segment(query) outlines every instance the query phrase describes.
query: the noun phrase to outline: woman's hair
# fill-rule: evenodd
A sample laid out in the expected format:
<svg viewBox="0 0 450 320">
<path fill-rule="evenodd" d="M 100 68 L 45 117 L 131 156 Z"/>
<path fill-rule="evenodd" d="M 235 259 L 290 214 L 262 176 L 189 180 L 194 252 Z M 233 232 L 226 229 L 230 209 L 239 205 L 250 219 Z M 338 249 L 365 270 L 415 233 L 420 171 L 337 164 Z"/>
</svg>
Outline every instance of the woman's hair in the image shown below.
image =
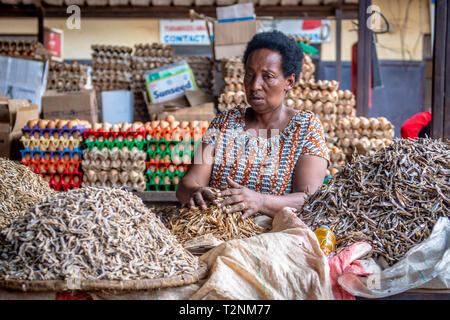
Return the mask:
<svg viewBox="0 0 450 320">
<path fill-rule="evenodd" d="M 247 62 L 248 58 L 253 51 L 260 49 L 267 49 L 279 52 L 282 57 L 282 68 L 285 78 L 293 74 L 295 75 L 295 82 L 297 82 L 302 68 L 303 57 L 304 57 L 303 51 L 299 45 L 295 41 L 279 31 L 275 30 L 274 31 L 259 33 L 252 38 L 248 44 L 244 54 L 243 60 L 244 66 Z"/>
</svg>

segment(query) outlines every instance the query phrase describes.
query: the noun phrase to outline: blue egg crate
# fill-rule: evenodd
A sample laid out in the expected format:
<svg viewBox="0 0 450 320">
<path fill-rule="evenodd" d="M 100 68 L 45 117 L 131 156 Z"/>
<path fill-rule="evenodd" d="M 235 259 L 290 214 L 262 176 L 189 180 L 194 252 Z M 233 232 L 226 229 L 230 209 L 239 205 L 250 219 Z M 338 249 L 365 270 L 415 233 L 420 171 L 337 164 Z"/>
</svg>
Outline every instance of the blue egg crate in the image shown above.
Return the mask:
<svg viewBox="0 0 450 320">
<path fill-rule="evenodd" d="M 64 148 L 64 151 L 42 151 L 37 148 L 36 148 L 32 150 L 26 148 L 20 151 L 21 153 L 22 159 L 25 158 L 25 154 L 29 153 L 31 155 L 32 159 L 36 153 L 38 153 L 42 156 L 40 157 L 43 158 L 45 154 L 50 154 L 50 157 L 53 158 L 55 154 L 59 154 L 60 158 L 64 158 L 64 154 L 69 154 L 71 159 L 73 158 L 73 154 L 78 153 L 81 159 L 82 155 L 82 149 L 80 148 L 74 148 L 74 150 L 69 150 L 68 148 Z"/>
<path fill-rule="evenodd" d="M 39 132 L 41 137 L 42 136 L 43 136 L 45 132 L 49 132 L 51 136 L 55 132 L 57 132 L 62 136 L 64 132 L 69 132 L 70 135 L 73 135 L 73 132 L 78 131 L 81 137 L 86 129 L 86 127 L 85 126 L 79 125 L 80 126 L 75 126 L 71 129 L 70 129 L 66 126 L 60 129 L 54 128 L 56 129 L 51 129 L 47 128 L 41 129 L 36 126 L 32 128 L 27 127 L 29 126 L 25 126 L 22 130 L 23 133 L 29 132 L 32 136 L 35 132 Z"/>
</svg>

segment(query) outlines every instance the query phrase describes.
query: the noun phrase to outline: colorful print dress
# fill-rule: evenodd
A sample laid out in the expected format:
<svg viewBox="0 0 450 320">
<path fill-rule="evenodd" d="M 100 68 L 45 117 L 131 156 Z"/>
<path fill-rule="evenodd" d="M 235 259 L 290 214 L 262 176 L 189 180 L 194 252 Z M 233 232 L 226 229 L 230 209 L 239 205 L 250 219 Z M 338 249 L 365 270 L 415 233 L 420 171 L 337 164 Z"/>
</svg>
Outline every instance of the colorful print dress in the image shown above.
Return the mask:
<svg viewBox="0 0 450 320">
<path fill-rule="evenodd" d="M 238 183 L 250 189 L 265 194 L 282 195 L 291 193 L 294 169 L 300 155 L 312 155 L 322 157 L 329 161 L 328 150 L 325 141 L 322 125 L 312 112 L 306 111 L 297 111 L 284 130 L 276 134 L 272 134 L 270 138 L 265 138 L 244 130 L 245 124 L 245 111 L 247 107 L 238 106 L 230 110 L 225 111 L 218 115 L 211 123 L 203 138 L 203 142 L 207 144 L 214 144 L 215 156 L 210 181 L 210 187 L 225 189 L 228 185 L 226 181 L 227 176 Z"/>
</svg>

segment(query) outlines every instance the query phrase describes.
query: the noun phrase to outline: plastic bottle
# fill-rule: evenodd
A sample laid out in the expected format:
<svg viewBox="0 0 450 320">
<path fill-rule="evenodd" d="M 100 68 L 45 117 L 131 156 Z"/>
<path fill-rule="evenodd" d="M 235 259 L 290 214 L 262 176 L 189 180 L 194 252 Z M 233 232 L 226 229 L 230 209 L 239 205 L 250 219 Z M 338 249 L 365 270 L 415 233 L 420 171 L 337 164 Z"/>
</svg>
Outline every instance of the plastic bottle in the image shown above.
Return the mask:
<svg viewBox="0 0 450 320">
<path fill-rule="evenodd" d="M 325 225 L 322 225 L 314 231 L 315 234 L 319 242 L 320 247 L 326 256 L 328 256 L 334 252 L 335 250 L 335 236 L 333 232 L 329 227 Z"/>
</svg>

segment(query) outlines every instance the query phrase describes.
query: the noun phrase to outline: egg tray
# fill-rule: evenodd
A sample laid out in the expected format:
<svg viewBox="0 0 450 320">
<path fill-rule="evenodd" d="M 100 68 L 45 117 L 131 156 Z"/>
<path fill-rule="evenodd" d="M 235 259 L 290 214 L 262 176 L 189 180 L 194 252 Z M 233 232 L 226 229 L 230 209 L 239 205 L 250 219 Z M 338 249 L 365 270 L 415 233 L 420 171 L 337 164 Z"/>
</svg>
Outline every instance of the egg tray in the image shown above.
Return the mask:
<svg viewBox="0 0 450 320">
<path fill-rule="evenodd" d="M 142 126 L 142 128 L 134 131 L 130 129 L 123 131 L 122 130 L 116 131 L 105 131 L 101 129 L 95 130 L 94 130 L 90 128 L 85 130 L 83 134 L 83 139 L 87 139 L 90 137 L 94 137 L 94 139 L 98 139 L 100 137 L 104 137 L 102 138 L 107 139 L 111 137 L 114 139 L 118 139 L 119 136 L 123 136 L 125 138 L 129 136 L 130 136 L 134 139 L 136 139 L 138 135 L 145 137 L 147 133 L 145 129 Z"/>
<path fill-rule="evenodd" d="M 80 167 L 74 168 L 74 171 L 72 172 L 69 171 L 69 167 L 65 165 L 64 166 L 64 171 L 62 172 L 58 172 L 51 174 L 47 172 L 47 171 L 49 167 L 48 165 L 46 169 L 45 167 L 46 172 L 41 172 L 40 169 L 40 165 L 35 165 L 37 164 L 30 163 L 28 166 L 34 173 L 42 175 L 51 175 L 49 176 L 58 175 L 77 175 L 81 177 L 82 177 L 83 173 L 80 171 Z"/>
<path fill-rule="evenodd" d="M 69 183 L 65 183 L 64 181 L 56 182 L 52 179 L 49 183 L 51 188 L 52 188 L 57 191 L 66 191 L 77 188 L 81 188 L 82 184 L 81 178 L 80 181 L 77 183 L 75 183 L 71 176 L 71 179 Z"/>
<path fill-rule="evenodd" d="M 162 171 L 156 170 L 153 172 L 149 170 L 146 171 L 147 178 L 148 176 L 149 181 L 153 181 L 153 180 L 157 175 L 162 181 L 167 175 L 172 183 L 174 177 L 176 176 L 180 178 L 180 179 L 184 176 L 186 172 L 180 172 L 177 170 L 173 172 L 171 172 L 168 170 Z"/>
<path fill-rule="evenodd" d="M 139 163 L 135 161 L 132 162 L 131 165 L 127 165 L 124 161 L 119 160 L 110 162 L 109 165 L 102 166 L 102 162 L 101 160 L 99 165 L 96 160 L 94 163 L 83 160 L 82 164 L 82 168 L 85 172 L 87 170 L 100 171 L 111 170 L 113 169 L 121 171 L 130 171 L 132 170 L 138 172 L 142 171 L 143 173 L 145 170 L 145 164 L 143 161 Z"/>
<path fill-rule="evenodd" d="M 145 182 L 146 180 L 144 173 L 139 171 L 118 171 L 119 176 L 125 172 L 129 174 L 133 172 L 137 174 L 138 175 L 137 180 L 133 182 L 130 177 L 125 177 L 127 178 L 123 180 L 122 181 L 120 177 L 117 177 L 117 181 L 113 185 L 125 185 L 129 183 L 134 184 Z M 102 172 L 109 174 L 112 170 L 102 170 L 96 171 L 92 170 L 96 174 L 95 179 L 89 180 L 90 179 L 89 174 L 85 174 L 83 177 L 83 182 L 91 184 L 96 184 L 97 182 L 101 183 L 109 182 L 113 184 L 110 178 L 109 176 L 106 176 L 105 181 L 103 182 L 99 178 L 98 174 Z"/>
<path fill-rule="evenodd" d="M 181 129 L 180 127 L 172 128 L 166 128 L 162 129 L 157 127 L 158 128 L 150 129 L 146 130 L 147 135 L 146 136 L 147 140 L 155 139 L 156 140 L 160 140 L 167 135 L 173 135 L 176 131 L 180 131 L 180 140 L 184 140 L 184 136 L 189 136 L 192 140 L 197 130 L 189 128 Z M 208 128 L 202 128 L 201 131 L 201 136 L 203 136 Z M 188 133 L 186 134 L 182 132 L 186 132 L 187 129 Z M 165 140 L 169 140 L 171 139 L 167 139 Z M 148 138 L 151 137 L 150 139 Z"/>
<path fill-rule="evenodd" d="M 90 151 L 95 147 L 100 150 L 106 147 L 110 150 L 114 148 L 114 147 L 118 147 L 119 150 L 122 150 L 125 145 L 128 149 L 133 149 L 131 148 L 135 147 L 139 150 L 143 150 L 146 145 L 146 141 L 144 140 L 133 139 L 131 141 L 127 139 L 121 140 L 115 139 L 111 141 L 112 140 L 105 140 L 101 141 L 97 139 L 91 141 L 87 138 L 84 142 L 84 143 L 89 151 Z"/>
<path fill-rule="evenodd" d="M 151 140 L 145 139 L 146 143 L 147 150 L 150 151 L 165 151 L 169 150 L 170 146 L 171 145 L 175 145 L 175 147 L 179 149 L 180 145 L 184 145 L 184 150 L 179 150 L 182 151 L 189 150 L 190 145 L 194 145 L 194 152 L 199 143 L 201 143 L 201 139 L 196 141 L 195 142 L 193 138 L 190 139 L 185 141 L 179 141 L 160 139 L 149 139 Z M 164 144 L 165 146 L 164 150 L 161 150 L 160 147 L 161 144 Z M 151 145 L 154 144 L 156 148 L 155 150 L 151 150 Z"/>
<path fill-rule="evenodd" d="M 71 143 L 74 148 L 80 148 L 83 141 L 82 141 L 81 137 L 79 138 L 66 138 L 60 137 L 56 139 L 54 138 L 46 138 L 40 137 L 42 138 L 37 139 L 33 137 L 29 138 L 22 136 L 20 140 L 24 146 L 26 148 L 30 149 L 30 144 L 32 143 L 35 145 L 42 145 L 46 148 L 40 150 L 47 150 L 51 142 L 52 143 L 56 146 L 54 147 L 57 148 L 62 144 L 63 148 L 68 148 Z"/>
<path fill-rule="evenodd" d="M 177 189 L 178 185 L 170 184 L 172 185 L 161 184 L 147 183 L 146 187 L 146 191 L 177 191 Z"/>
<path fill-rule="evenodd" d="M 49 132 L 52 136 L 54 132 L 58 132 L 61 137 L 65 133 L 63 132 L 68 132 L 72 136 L 75 131 L 78 131 L 80 136 L 84 136 L 83 135 L 86 129 L 87 130 L 85 126 L 79 125 L 70 129 L 66 126 L 63 126 L 65 127 L 59 129 L 57 128 L 52 129 L 48 128 L 44 128 L 42 129 L 37 126 L 32 127 L 34 128 L 28 128 L 30 127 L 26 126 L 22 129 L 23 134 L 28 133 L 29 133 L 34 136 L 34 132 L 39 132 L 41 136 L 43 136 L 45 132 Z"/>
<path fill-rule="evenodd" d="M 71 159 L 67 161 L 63 159 L 56 161 L 52 159 L 49 160 L 41 159 L 38 161 L 34 159 L 26 160 L 24 157 L 20 162 L 24 165 L 29 167 L 33 166 L 34 167 L 38 167 L 38 168 L 42 165 L 44 166 L 46 170 L 48 170 L 50 165 L 53 165 L 57 167 L 62 164 L 65 169 L 65 172 L 70 173 L 69 171 L 68 171 L 71 165 L 73 166 L 76 171 L 73 172 L 79 172 L 80 167 L 82 162 L 82 160 L 75 161 Z"/>
<path fill-rule="evenodd" d="M 180 164 L 190 164 L 191 160 L 192 159 L 194 155 L 194 151 L 192 152 L 178 151 L 179 152 L 173 151 L 168 150 L 166 151 L 147 151 L 148 157 L 149 158 L 148 162 L 151 164 L 177 164 L 173 161 L 173 157 L 178 156 L 180 159 Z M 186 154 L 189 155 L 189 163 L 183 162 L 184 160 L 183 159 Z M 159 156 L 159 159 L 156 157 Z"/>
<path fill-rule="evenodd" d="M 75 148 L 75 149 L 71 151 L 67 148 L 66 149 L 65 147 L 63 151 L 56 151 L 40 150 L 36 148 L 32 150 L 25 148 L 24 150 L 20 150 L 21 155 L 22 159 L 25 158 L 26 153 L 30 153 L 31 157 L 34 158 L 34 154 L 36 153 L 40 153 L 42 159 L 46 153 L 50 153 L 51 158 L 53 158 L 55 154 L 59 154 L 62 159 L 67 152 L 70 156 L 71 159 L 75 153 L 79 154 L 81 160 L 82 156 L 82 150 L 79 148 Z"/>
<path fill-rule="evenodd" d="M 146 162 L 147 168 L 147 170 L 150 170 L 150 166 L 153 165 L 157 166 L 156 167 L 155 171 L 157 170 L 161 172 L 165 171 L 169 171 L 169 166 L 172 165 L 174 166 L 176 172 L 177 170 L 179 171 L 182 166 L 185 172 L 186 171 L 187 171 L 189 164 L 179 164 L 167 163 L 163 163 L 159 164 L 151 163 L 148 161 Z"/>
</svg>

